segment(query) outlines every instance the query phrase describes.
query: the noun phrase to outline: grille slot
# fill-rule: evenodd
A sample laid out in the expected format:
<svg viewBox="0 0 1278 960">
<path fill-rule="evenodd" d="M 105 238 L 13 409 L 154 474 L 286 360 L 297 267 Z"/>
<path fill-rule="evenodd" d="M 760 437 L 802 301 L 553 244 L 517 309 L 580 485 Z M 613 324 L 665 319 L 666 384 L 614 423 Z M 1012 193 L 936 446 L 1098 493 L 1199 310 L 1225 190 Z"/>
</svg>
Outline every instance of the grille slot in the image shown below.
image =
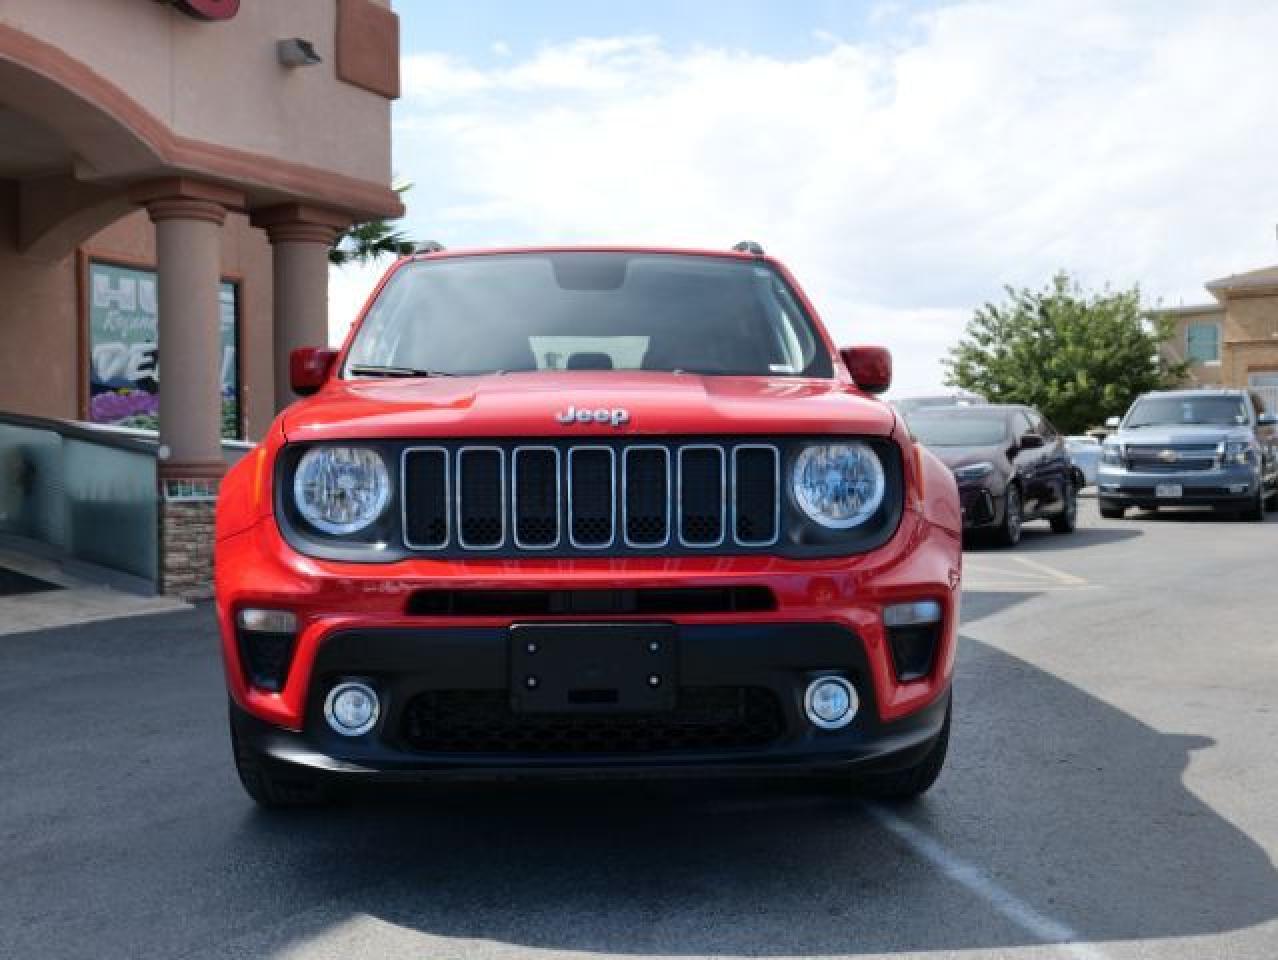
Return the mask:
<svg viewBox="0 0 1278 960">
<path fill-rule="evenodd" d="M 594 549 L 607 548 L 614 540 L 615 490 L 615 454 L 611 447 L 573 447 L 568 454 L 568 505 L 570 542 L 576 547 Z"/>
<path fill-rule="evenodd" d="M 724 542 L 726 494 L 724 452 L 721 447 L 709 445 L 689 445 L 679 449 L 678 462 L 679 471 L 678 485 L 679 540 L 685 547 L 716 547 Z"/>
<path fill-rule="evenodd" d="M 629 590 L 546 590 L 430 589 L 415 591 L 409 600 L 405 611 L 411 616 L 457 616 L 470 617 L 652 615 L 758 612 L 774 611 L 778 604 L 770 588 L 759 586 L 640 588 Z"/>
<path fill-rule="evenodd" d="M 623 487 L 624 535 L 627 545 L 639 547 L 662 547 L 670 540 L 670 456 L 667 448 L 656 446 L 637 446 L 626 449 L 623 456 Z"/>
<path fill-rule="evenodd" d="M 775 541 L 779 533 L 780 511 L 780 457 L 776 448 L 763 445 L 741 445 L 733 450 L 733 517 L 734 535 L 737 542 L 745 546 L 766 545 Z"/>
<path fill-rule="evenodd" d="M 785 722 L 778 696 L 765 687 L 687 687 L 680 689 L 676 709 L 664 714 L 596 714 L 536 715 L 512 713 L 506 690 L 431 690 L 412 698 L 405 710 L 401 736 L 411 749 L 430 753 L 563 755 L 567 754 L 624 755 L 729 750 L 765 746 L 778 740 L 785 732 Z"/>
<path fill-rule="evenodd" d="M 516 546 L 527 549 L 549 549 L 558 545 L 560 538 L 559 504 L 560 500 L 560 461 L 558 449 L 551 447 L 520 447 L 515 450 L 512 457 L 513 483 L 513 506 L 514 541 Z"/>
<path fill-rule="evenodd" d="M 457 482 L 458 542 L 463 548 L 478 549 L 497 549 L 505 539 L 505 474 L 503 449 L 495 447 L 464 447 L 459 450 L 457 457 Z"/>
<path fill-rule="evenodd" d="M 449 501 L 450 491 L 448 450 L 436 447 L 407 449 L 402 462 L 402 490 L 404 534 L 407 546 L 417 549 L 442 549 L 448 545 L 450 532 L 450 516 Z"/>
</svg>

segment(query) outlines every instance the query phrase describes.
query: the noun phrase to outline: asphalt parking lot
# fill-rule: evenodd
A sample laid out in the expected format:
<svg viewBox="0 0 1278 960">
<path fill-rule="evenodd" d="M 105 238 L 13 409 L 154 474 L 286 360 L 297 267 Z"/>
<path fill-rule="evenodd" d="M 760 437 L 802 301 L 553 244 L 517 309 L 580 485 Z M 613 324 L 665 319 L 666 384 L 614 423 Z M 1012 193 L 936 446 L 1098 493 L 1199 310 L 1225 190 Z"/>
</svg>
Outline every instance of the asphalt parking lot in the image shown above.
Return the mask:
<svg viewBox="0 0 1278 960">
<path fill-rule="evenodd" d="M 241 957 L 780 956 L 1224 958 L 1278 957 L 1278 514 L 1263 525 L 1158 515 L 1101 522 L 1088 500 L 1078 533 L 1059 537 L 1032 523 L 1020 549 L 969 551 L 951 761 L 933 793 L 911 808 L 874 807 L 801 783 L 634 783 L 447 787 L 325 811 L 273 816 L 256 811 L 235 782 L 225 737 L 225 706 L 211 613 L 204 609 L 0 637 L 0 957 Z"/>
</svg>

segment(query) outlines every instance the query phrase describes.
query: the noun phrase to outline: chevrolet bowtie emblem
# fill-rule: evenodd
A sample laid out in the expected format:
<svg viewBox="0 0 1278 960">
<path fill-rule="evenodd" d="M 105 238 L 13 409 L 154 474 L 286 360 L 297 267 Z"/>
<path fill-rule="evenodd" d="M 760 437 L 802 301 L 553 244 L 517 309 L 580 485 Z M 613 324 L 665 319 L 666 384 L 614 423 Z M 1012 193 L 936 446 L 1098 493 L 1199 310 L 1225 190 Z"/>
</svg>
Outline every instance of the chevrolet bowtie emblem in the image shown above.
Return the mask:
<svg viewBox="0 0 1278 960">
<path fill-rule="evenodd" d="M 1173 463 L 1177 462 L 1179 458 L 1177 452 L 1171 449 L 1163 449 L 1158 455 L 1158 459 L 1164 463 Z"/>
<path fill-rule="evenodd" d="M 590 423 L 607 424 L 619 428 L 627 424 L 630 420 L 629 411 L 623 408 L 612 408 L 580 409 L 570 405 L 567 409 L 555 415 L 556 420 L 563 425 L 584 424 Z"/>
</svg>

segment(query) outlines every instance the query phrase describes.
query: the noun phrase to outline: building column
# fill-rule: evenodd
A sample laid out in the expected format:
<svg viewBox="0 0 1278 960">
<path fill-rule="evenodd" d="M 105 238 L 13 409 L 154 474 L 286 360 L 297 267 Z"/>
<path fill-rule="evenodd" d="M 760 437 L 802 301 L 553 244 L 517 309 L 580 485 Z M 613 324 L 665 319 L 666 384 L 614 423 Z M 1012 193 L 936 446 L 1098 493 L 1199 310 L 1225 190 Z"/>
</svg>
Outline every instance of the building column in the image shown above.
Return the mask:
<svg viewBox="0 0 1278 960">
<path fill-rule="evenodd" d="M 297 399 L 289 383 L 289 356 L 294 349 L 305 346 L 323 346 L 328 344 L 328 254 L 334 239 L 350 222 L 348 217 L 325 209 L 299 204 L 290 204 L 253 211 L 252 224 L 265 229 L 273 249 L 274 391 L 276 413 Z"/>
<path fill-rule="evenodd" d="M 141 184 L 130 191 L 131 199 L 144 205 L 156 227 L 160 419 L 157 472 L 160 484 L 160 589 L 166 593 L 199 596 L 208 594 L 212 580 L 213 518 L 218 482 L 226 469 L 221 446 L 221 350 L 218 294 L 221 274 L 221 230 L 228 208 L 243 207 L 243 195 L 216 185 L 176 178 Z"/>
</svg>

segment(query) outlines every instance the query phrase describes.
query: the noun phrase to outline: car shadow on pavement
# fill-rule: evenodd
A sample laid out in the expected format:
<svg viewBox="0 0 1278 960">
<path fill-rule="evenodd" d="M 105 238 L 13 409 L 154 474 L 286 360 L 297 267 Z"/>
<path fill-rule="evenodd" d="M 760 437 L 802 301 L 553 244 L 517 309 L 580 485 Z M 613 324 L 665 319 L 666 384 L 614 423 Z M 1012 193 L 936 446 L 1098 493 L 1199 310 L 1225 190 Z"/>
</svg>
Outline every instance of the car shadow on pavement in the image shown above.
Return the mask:
<svg viewBox="0 0 1278 960">
<path fill-rule="evenodd" d="M 1232 526 L 1253 525 L 1257 521 L 1247 520 L 1235 514 L 1203 508 L 1183 507 L 1168 507 L 1155 510 L 1151 509 L 1133 509 L 1128 511 L 1125 519 L 1150 522 L 1175 523 L 1215 524 Z M 1278 515 L 1267 511 L 1265 521 L 1271 523 L 1278 521 Z"/>
<path fill-rule="evenodd" d="M 610 954 L 737 955 L 852 954 L 1013 947 L 1040 942 L 918 854 L 861 802 L 838 790 L 804 781 L 497 783 L 423 788 L 326 810 L 281 814 L 256 811 L 235 785 L 225 740 L 225 715 L 209 625 L 184 617 L 149 618 L 144 631 L 170 620 L 169 635 L 144 642 L 103 632 L 85 663 L 68 631 L 49 631 L 24 650 L 25 674 L 44 676 L 28 690 L 21 675 L 3 686 L 15 716 L 30 708 L 75 732 L 76 746 L 31 756 L 0 736 L 9 800 L 0 799 L 0 866 L 13 881 L 0 903 L 0 955 L 267 956 L 276 953 L 461 956 L 500 953 L 466 941 Z M 1261 847 L 1187 789 L 1181 779 L 1192 752 L 1212 745 L 1203 737 L 1158 731 L 1075 686 L 979 639 L 981 621 L 1029 595 L 972 593 L 965 606 L 966 631 L 958 668 L 951 763 L 925 801 L 889 812 L 927 833 L 951 856 L 1090 941 L 1202 936 L 1260 923 L 1278 917 L 1278 873 Z M 110 696 L 74 700 L 57 685 L 102 685 L 118 669 Z"/>
<path fill-rule="evenodd" d="M 1142 536 L 1142 531 L 1137 527 L 1093 526 L 1079 527 L 1069 534 L 1056 534 L 1045 525 L 1034 524 L 1023 529 L 1021 542 L 1012 548 L 994 543 L 991 539 L 974 536 L 964 536 L 963 551 L 978 554 L 1005 554 L 1014 555 L 1018 552 L 1052 552 L 1085 548 L 1126 541 Z"/>
</svg>

